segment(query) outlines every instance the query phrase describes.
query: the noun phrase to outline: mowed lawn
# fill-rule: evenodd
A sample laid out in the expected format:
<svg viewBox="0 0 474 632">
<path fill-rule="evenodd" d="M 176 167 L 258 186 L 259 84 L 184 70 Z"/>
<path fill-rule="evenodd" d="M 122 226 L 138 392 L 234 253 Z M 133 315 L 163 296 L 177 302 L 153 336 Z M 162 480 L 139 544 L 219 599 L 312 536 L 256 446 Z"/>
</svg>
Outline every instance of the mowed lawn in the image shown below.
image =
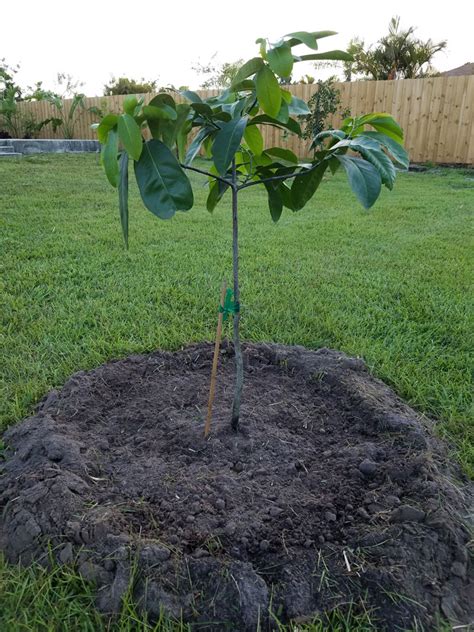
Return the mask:
<svg viewBox="0 0 474 632">
<path fill-rule="evenodd" d="M 392 192 L 386 190 L 370 212 L 361 209 L 341 174 L 327 177 L 311 203 L 299 213 L 285 211 L 278 225 L 271 221 L 264 192 L 255 187 L 240 193 L 241 246 L 242 338 L 302 345 L 312 348 L 325 346 L 363 357 L 374 374 L 387 382 L 416 409 L 437 420 L 440 433 L 450 438 L 465 469 L 474 472 L 470 411 L 473 339 L 472 294 L 474 171 L 438 169 L 426 173 L 401 173 Z M 143 207 L 135 186 L 131 192 L 130 250 L 123 249 L 115 192 L 106 181 L 95 155 L 53 155 L 0 161 L 1 319 L 1 368 L 0 425 L 1 429 L 29 414 L 38 400 L 51 388 L 61 386 L 71 373 L 135 352 L 177 348 L 199 340 L 214 338 L 217 304 L 222 277 L 231 280 L 231 222 L 229 197 L 225 197 L 212 216 L 205 208 L 206 191 L 205 178 L 192 175 L 197 198 L 194 209 L 162 222 Z"/>
</svg>

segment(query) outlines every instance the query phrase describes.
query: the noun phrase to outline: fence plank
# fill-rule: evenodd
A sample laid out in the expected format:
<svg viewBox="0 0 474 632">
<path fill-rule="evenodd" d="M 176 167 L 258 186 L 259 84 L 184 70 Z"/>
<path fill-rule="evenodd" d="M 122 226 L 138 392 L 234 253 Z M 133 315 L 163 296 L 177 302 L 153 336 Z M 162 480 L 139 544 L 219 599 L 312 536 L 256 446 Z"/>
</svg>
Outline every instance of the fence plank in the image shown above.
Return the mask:
<svg viewBox="0 0 474 632">
<path fill-rule="evenodd" d="M 405 144 L 412 161 L 419 162 L 427 161 L 474 164 L 474 76 L 466 77 L 439 77 L 423 79 L 386 81 L 363 81 L 334 84 L 340 90 L 341 110 L 348 108 L 353 116 L 374 111 L 384 111 L 393 115 L 405 131 Z M 124 96 L 86 98 L 86 110 L 78 110 L 75 138 L 94 139 L 95 134 L 90 125 L 99 119 L 88 110 L 92 105 L 105 111 L 121 112 Z M 266 126 L 262 129 L 266 146 L 278 145 L 288 147 L 302 158 L 309 155 L 309 142 L 291 135 L 282 134 L 274 128 Z M 20 104 L 20 112 L 31 115 L 38 121 L 57 116 L 55 108 L 47 102 L 25 102 Z M 299 85 L 287 86 L 292 93 L 307 102 L 317 89 L 317 84 Z M 55 134 L 50 123 L 40 131 L 39 138 L 61 138 L 65 133 L 61 126 Z M 215 90 L 199 92 L 203 98 L 219 93 Z M 340 123 L 340 115 L 330 118 L 331 125 L 336 126 Z M 64 113 L 69 112 L 71 100 L 64 100 Z M 145 103 L 149 102 L 154 95 L 145 95 Z M 173 94 L 177 101 L 183 100 L 179 95 Z"/>
</svg>

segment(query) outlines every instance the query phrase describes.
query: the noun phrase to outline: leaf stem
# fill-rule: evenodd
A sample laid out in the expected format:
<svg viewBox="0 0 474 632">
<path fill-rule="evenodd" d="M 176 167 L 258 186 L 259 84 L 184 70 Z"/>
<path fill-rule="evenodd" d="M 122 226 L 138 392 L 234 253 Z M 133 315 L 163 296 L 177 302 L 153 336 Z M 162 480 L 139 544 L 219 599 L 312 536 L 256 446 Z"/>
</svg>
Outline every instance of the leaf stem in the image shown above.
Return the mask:
<svg viewBox="0 0 474 632">
<path fill-rule="evenodd" d="M 214 174 L 183 163 L 180 163 L 180 166 L 185 170 L 189 170 L 206 176 L 222 182 L 231 187 L 233 186 L 232 181 L 225 178 L 223 178 Z"/>
</svg>

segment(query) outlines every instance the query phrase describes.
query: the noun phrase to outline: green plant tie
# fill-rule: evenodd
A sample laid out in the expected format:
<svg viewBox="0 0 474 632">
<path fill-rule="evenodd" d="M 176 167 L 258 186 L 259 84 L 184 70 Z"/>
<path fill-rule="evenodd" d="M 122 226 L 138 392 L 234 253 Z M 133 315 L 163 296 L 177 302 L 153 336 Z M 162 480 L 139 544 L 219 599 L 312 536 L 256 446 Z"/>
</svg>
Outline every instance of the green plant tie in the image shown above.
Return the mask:
<svg viewBox="0 0 474 632">
<path fill-rule="evenodd" d="M 233 301 L 233 289 L 227 288 L 225 298 L 224 305 L 219 305 L 219 312 L 223 314 L 223 321 L 227 320 L 227 317 L 236 315 L 240 310 L 240 303 Z"/>
</svg>

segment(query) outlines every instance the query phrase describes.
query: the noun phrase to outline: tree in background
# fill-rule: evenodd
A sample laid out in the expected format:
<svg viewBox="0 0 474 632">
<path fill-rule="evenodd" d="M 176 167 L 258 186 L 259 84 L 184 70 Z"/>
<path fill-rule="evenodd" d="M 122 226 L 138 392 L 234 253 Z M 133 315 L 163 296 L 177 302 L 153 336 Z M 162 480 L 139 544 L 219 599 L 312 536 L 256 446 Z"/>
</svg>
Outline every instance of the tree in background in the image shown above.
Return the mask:
<svg viewBox="0 0 474 632">
<path fill-rule="evenodd" d="M 340 97 L 340 91 L 334 85 L 338 80 L 336 76 L 332 76 L 325 80 L 316 81 L 317 89 L 307 103 L 310 113 L 299 118 L 304 125 L 302 137 L 307 140 L 312 140 L 328 128 L 327 125 L 328 117 L 337 113 L 340 109 L 341 100 Z M 340 112 L 343 119 L 349 116 L 349 111 L 345 109 Z M 323 140 L 318 143 L 314 143 L 314 150 L 316 151 Z M 314 80 L 307 83 L 314 83 Z M 301 80 L 300 83 L 306 83 Z"/>
<path fill-rule="evenodd" d="M 199 62 L 191 68 L 198 74 L 206 77 L 200 86 L 203 89 L 211 89 L 215 88 L 224 89 L 229 87 L 237 74 L 239 69 L 243 64 L 242 58 L 234 62 L 226 62 L 219 66 L 214 64 L 212 58 L 208 64 L 202 64 Z"/>
<path fill-rule="evenodd" d="M 157 80 L 147 80 L 143 78 L 137 80 L 126 77 L 119 77 L 117 78 L 113 77 L 110 82 L 104 86 L 104 96 L 124 95 L 135 94 L 143 94 L 155 92 L 157 91 Z"/>
<path fill-rule="evenodd" d="M 419 78 L 435 74 L 435 70 L 432 65 L 432 61 L 435 54 L 445 49 L 447 45 L 446 40 L 435 43 L 430 39 L 423 41 L 413 36 L 416 28 L 412 26 L 404 30 L 400 29 L 400 17 L 396 16 L 390 20 L 388 34 L 381 38 L 375 47 L 371 46 L 366 48 L 363 40 L 356 38 L 351 40 L 347 50 L 353 56 L 354 61 L 344 62 L 343 66 L 346 80 L 351 81 L 355 75 L 361 75 L 374 80 L 383 80 L 413 78 Z"/>
</svg>

